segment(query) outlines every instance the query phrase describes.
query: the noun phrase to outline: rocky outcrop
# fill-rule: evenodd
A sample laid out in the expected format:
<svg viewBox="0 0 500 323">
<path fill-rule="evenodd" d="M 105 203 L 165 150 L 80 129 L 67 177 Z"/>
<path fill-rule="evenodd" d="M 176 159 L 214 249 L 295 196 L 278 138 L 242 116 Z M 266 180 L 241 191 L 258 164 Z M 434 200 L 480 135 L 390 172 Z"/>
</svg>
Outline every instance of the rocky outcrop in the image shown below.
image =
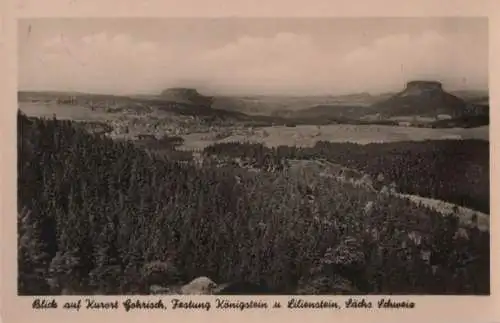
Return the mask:
<svg viewBox="0 0 500 323">
<path fill-rule="evenodd" d="M 167 286 L 157 285 L 150 285 L 149 290 L 150 294 L 175 295 L 208 295 L 213 294 L 215 289 L 217 288 L 217 284 L 207 277 L 204 276 L 196 278 L 190 282 L 184 285 L 171 285 Z"/>
<path fill-rule="evenodd" d="M 448 115 L 455 118 L 462 116 L 467 113 L 467 104 L 461 99 L 449 93 L 445 92 L 441 83 L 434 81 L 412 81 L 407 83 L 406 88 L 400 92 L 386 100 L 376 103 L 372 107 L 385 117 L 406 116 L 413 116 L 432 117 L 437 118 L 438 115 Z"/>
<path fill-rule="evenodd" d="M 223 284 L 220 285 L 215 289 L 214 294 L 219 295 L 263 295 L 276 294 L 263 283 L 258 284 L 250 282 L 241 281 L 235 282 Z"/>
<path fill-rule="evenodd" d="M 211 294 L 220 295 L 257 295 L 276 294 L 263 283 L 258 284 L 245 281 L 240 281 L 218 284 L 217 284 L 208 277 L 201 276 L 184 285 L 167 286 L 155 285 L 151 285 L 149 288 L 149 294 L 176 295 L 213 295 Z"/>
<path fill-rule="evenodd" d="M 212 294 L 213 291 L 217 286 L 218 285 L 209 278 L 204 276 L 203 277 L 199 277 L 193 280 L 189 283 L 185 285 L 181 288 L 181 294 L 190 295 L 203 295 Z"/>
</svg>

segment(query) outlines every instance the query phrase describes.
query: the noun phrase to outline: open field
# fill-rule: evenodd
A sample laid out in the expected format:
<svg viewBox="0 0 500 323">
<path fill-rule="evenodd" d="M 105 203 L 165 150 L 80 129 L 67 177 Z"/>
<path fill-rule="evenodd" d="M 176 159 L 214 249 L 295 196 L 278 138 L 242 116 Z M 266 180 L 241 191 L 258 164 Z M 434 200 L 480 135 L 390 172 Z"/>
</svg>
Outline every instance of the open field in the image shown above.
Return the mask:
<svg viewBox="0 0 500 323">
<path fill-rule="evenodd" d="M 241 130 L 237 131 L 231 127 L 213 127 L 211 136 L 208 136 L 206 131 L 197 131 L 195 126 L 187 134 L 183 134 L 184 144 L 179 148 L 185 150 L 198 150 L 215 143 L 222 142 L 249 142 L 262 143 L 270 147 L 283 145 L 292 146 L 310 147 L 319 141 L 342 142 L 350 142 L 362 144 L 407 141 L 415 141 L 449 139 L 474 139 L 489 140 L 489 126 L 465 129 L 461 128 L 445 128 L 439 129 L 376 125 L 325 125 L 320 127 L 311 125 L 299 125 L 294 127 L 278 126 Z M 69 119 L 79 121 L 98 121 L 109 122 L 121 119 L 124 123 L 128 118 L 136 120 L 142 119 L 140 133 L 154 133 L 156 129 L 146 129 L 151 118 L 151 124 L 165 123 L 161 126 L 180 126 L 176 124 L 167 124 L 175 121 L 167 119 L 158 121 L 156 113 L 148 113 L 141 116 L 124 114 L 124 112 L 113 113 L 100 110 L 93 111 L 87 107 L 64 105 L 20 102 L 19 107 L 26 115 L 41 117 L 52 117 L 54 113 L 58 119 Z M 133 129 L 128 131 L 129 136 L 134 133 Z M 224 132 L 224 136 L 216 136 Z"/>
<path fill-rule="evenodd" d="M 315 126 L 304 125 L 293 127 L 266 127 L 255 130 L 252 135 L 248 136 L 242 135 L 232 135 L 217 141 L 215 140 L 207 140 L 205 134 L 194 133 L 184 136 L 185 142 L 182 149 L 202 149 L 207 146 L 216 142 L 249 142 L 262 143 L 270 147 L 283 145 L 309 147 L 314 146 L 316 142 L 320 141 L 341 142 L 350 142 L 362 144 L 404 141 L 415 141 L 449 139 L 474 139 L 489 140 L 489 127 L 485 126 L 477 128 L 467 129 L 456 128 L 444 129 L 414 128 L 406 127 L 375 125 L 326 125 L 319 128 Z"/>
</svg>

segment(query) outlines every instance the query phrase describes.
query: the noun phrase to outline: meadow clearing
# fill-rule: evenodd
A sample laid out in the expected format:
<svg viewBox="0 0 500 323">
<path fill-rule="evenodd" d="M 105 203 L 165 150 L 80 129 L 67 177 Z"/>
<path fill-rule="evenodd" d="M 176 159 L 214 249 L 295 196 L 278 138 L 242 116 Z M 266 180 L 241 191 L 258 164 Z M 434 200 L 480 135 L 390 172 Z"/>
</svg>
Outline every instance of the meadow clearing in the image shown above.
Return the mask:
<svg viewBox="0 0 500 323">
<path fill-rule="evenodd" d="M 461 128 L 444 128 L 438 129 L 383 125 L 361 125 L 334 124 L 321 126 L 309 125 L 298 125 L 294 127 L 276 126 L 252 128 L 247 131 L 230 131 L 232 129 L 214 128 L 213 135 L 207 136 L 206 132 L 193 132 L 181 135 L 185 142 L 178 148 L 184 150 L 200 150 L 215 143 L 228 142 L 244 142 L 261 143 L 269 147 L 274 147 L 282 145 L 288 146 L 309 147 L 314 146 L 318 141 L 347 142 L 362 144 L 395 142 L 402 141 L 416 141 L 449 139 L 453 140 L 474 139 L 489 140 L 489 126 L 465 129 Z M 94 111 L 83 106 L 19 102 L 19 109 L 28 116 L 32 116 L 50 118 L 55 114 L 58 119 L 65 119 L 79 121 L 99 121 L 108 122 L 125 117 L 123 112 L 112 113 L 101 110 Z M 141 118 L 145 119 L 146 124 L 149 117 L 156 118 L 156 113 L 145 113 Z M 214 136 L 219 132 L 227 134 L 221 138 Z M 137 115 L 129 116 L 136 119 Z"/>
<path fill-rule="evenodd" d="M 262 143 L 269 147 L 273 147 L 282 145 L 291 146 L 310 147 L 315 145 L 319 141 L 342 142 L 349 142 L 361 144 L 394 142 L 401 141 L 416 141 L 450 139 L 456 140 L 465 139 L 474 139 L 489 140 L 489 126 L 468 129 L 458 128 L 441 129 L 421 128 L 377 125 L 339 125 L 327 125 L 319 127 L 310 125 L 301 125 L 294 127 L 289 127 L 281 126 L 258 128 L 249 136 L 243 134 L 239 135 L 232 135 L 219 140 L 215 140 L 207 138 L 206 134 L 198 133 L 192 133 L 184 136 L 185 142 L 181 148 L 189 150 L 196 149 L 202 149 L 207 146 L 217 142 L 243 142 Z"/>
</svg>

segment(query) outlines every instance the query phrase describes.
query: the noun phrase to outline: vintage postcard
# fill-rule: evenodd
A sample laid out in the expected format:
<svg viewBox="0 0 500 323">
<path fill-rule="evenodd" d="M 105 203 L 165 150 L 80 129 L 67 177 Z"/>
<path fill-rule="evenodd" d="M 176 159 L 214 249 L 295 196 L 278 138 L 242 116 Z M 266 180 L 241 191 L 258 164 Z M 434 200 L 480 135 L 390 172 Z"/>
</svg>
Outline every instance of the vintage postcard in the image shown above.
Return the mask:
<svg viewBox="0 0 500 323">
<path fill-rule="evenodd" d="M 2 153 L 2 295 L 1 314 L 4 322 L 71 320 L 136 320 L 140 318 L 211 321 L 230 320 L 352 320 L 373 321 L 430 320 L 461 322 L 493 322 L 500 320 L 495 305 L 495 252 L 499 250 L 491 214 L 495 214 L 493 133 L 494 105 L 492 4 L 485 2 L 463 13 L 445 14 L 449 7 L 435 4 L 441 15 L 388 12 L 378 15 L 343 11 L 347 14 L 245 14 L 205 14 L 153 15 L 149 1 L 125 15 L 92 14 L 69 2 L 50 15 L 29 1 L 11 4 L 9 16 L 3 16 L 2 47 L 6 65 Z"/>
</svg>

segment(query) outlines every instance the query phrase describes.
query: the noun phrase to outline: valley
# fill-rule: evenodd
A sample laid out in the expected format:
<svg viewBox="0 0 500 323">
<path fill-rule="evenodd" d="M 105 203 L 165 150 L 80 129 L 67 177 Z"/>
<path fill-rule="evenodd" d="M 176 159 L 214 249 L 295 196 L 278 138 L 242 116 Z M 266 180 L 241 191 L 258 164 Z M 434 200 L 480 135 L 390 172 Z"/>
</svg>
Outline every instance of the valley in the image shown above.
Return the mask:
<svg viewBox="0 0 500 323">
<path fill-rule="evenodd" d="M 307 117 L 308 113 L 323 104 L 321 111 L 339 111 L 340 115 L 351 108 L 371 111 L 385 102 L 390 102 L 403 94 L 386 94 L 374 96 L 365 93 L 333 97 L 278 97 L 263 96 L 232 98 L 229 102 L 226 97 L 205 97 L 193 89 L 167 89 L 158 96 L 131 96 L 127 97 L 78 93 L 26 92 L 20 93 L 19 110 L 30 117 L 53 118 L 76 121 L 82 124 L 87 131 L 104 135 L 115 140 L 135 142 L 136 145 L 171 155 L 175 153 L 178 158 L 192 158 L 193 153 L 202 155 L 213 146 L 236 143 L 247 144 L 260 144 L 267 148 L 293 147 L 311 149 L 324 142 L 364 145 L 415 142 L 467 141 L 472 140 L 489 141 L 489 125 L 465 127 L 439 127 L 400 125 L 401 120 L 433 123 L 436 119 L 417 116 L 395 117 L 392 113 L 390 120 L 397 120 L 396 124 L 363 124 L 363 118 L 344 123 L 340 120 L 318 124 L 314 122 L 323 119 L 321 114 Z M 460 91 L 456 93 L 467 102 L 484 102 L 484 92 Z M 241 103 L 249 101 L 261 114 L 244 113 L 246 105 Z M 411 83 L 410 95 L 417 96 L 414 100 L 418 103 L 419 83 Z M 239 101 L 241 105 L 235 104 L 230 108 L 215 104 Z M 436 197 L 431 194 L 421 198 Z M 207 105 L 199 104 L 206 101 Z"/>
<path fill-rule="evenodd" d="M 20 219 L 29 219 L 33 211 L 42 216 L 41 225 L 49 245 L 38 245 L 37 231 L 22 227 L 21 236 L 28 238 L 51 259 L 50 268 L 59 268 L 75 257 L 88 257 L 93 252 L 84 248 L 86 238 L 108 246 L 98 233 L 110 234 L 90 215 L 105 209 L 114 213 L 112 222 L 123 227 L 108 250 L 106 263 L 96 262 L 92 270 L 81 269 L 84 276 L 79 281 L 58 273 L 56 283 L 25 272 L 21 291 L 28 294 L 36 290 L 49 294 L 122 293 L 177 293 L 186 282 L 207 276 L 219 282 L 260 282 L 276 294 L 368 294 L 438 294 L 448 291 L 465 294 L 484 294 L 490 292 L 486 280 L 489 231 L 489 117 L 476 124 L 466 123 L 485 112 L 480 109 L 452 119 L 440 119 L 427 114 L 366 118 L 374 115 L 374 106 L 392 96 L 386 95 L 376 100 L 366 94 L 337 98 L 241 98 L 233 108 L 222 108 L 221 98 L 200 98 L 196 91 L 174 89 L 157 96 L 125 97 L 87 94 L 41 93 L 20 93 L 18 124 L 20 147 L 19 153 Z M 49 214 L 55 214 L 56 221 L 68 221 L 58 239 L 73 239 L 83 248 L 76 254 L 56 252 L 59 247 Z M 462 271 L 455 270 L 463 257 L 469 257 L 472 244 L 480 257 Z M 409 281 L 405 271 L 410 262 L 420 265 L 417 280 Z M 73 226 L 89 236 L 68 238 Z M 384 274 L 389 266 L 398 274 L 390 279 Z M 34 165 L 47 161 L 51 166 L 37 171 Z M 333 262 L 340 271 L 332 276 L 329 267 Z M 102 278 L 110 270 L 115 272 L 116 279 Z M 128 262 L 128 271 L 120 270 L 119 262 Z M 136 248 L 136 258 L 130 258 L 128 248 Z M 436 285 L 437 277 L 454 277 Z M 43 198 L 34 203 L 34 196 L 41 191 Z M 453 249 L 440 249 L 443 244 L 453 244 Z M 357 261 L 364 263 L 369 258 L 372 262 L 359 268 Z M 402 258 L 399 250 L 406 250 L 408 258 Z M 146 223 L 142 230 L 133 229 L 140 223 Z"/>
</svg>

